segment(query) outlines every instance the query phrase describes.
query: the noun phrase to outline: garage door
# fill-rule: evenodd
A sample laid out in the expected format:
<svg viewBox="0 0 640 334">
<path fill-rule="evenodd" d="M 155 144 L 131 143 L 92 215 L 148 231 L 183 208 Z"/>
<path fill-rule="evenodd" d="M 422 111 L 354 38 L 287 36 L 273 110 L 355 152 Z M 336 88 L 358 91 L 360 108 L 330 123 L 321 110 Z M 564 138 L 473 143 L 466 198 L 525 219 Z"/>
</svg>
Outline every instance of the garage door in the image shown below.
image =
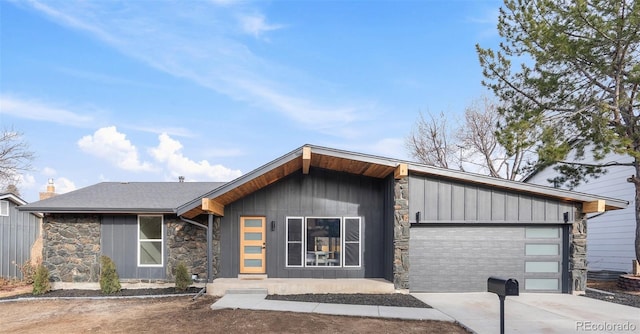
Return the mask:
<svg viewBox="0 0 640 334">
<path fill-rule="evenodd" d="M 411 228 L 410 251 L 410 291 L 415 292 L 475 292 L 486 291 L 487 277 L 494 276 L 518 279 L 521 292 L 560 292 L 562 288 L 562 232 L 560 227 L 490 226 L 475 226 L 420 226 Z"/>
</svg>

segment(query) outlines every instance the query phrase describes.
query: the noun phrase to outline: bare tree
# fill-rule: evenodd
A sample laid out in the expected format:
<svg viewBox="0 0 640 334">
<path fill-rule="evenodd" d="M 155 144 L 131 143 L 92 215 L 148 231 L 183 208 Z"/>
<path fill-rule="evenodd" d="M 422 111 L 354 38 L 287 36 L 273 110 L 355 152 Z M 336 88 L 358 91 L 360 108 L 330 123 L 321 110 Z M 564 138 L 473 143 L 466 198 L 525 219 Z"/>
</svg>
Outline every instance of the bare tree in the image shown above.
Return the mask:
<svg viewBox="0 0 640 334">
<path fill-rule="evenodd" d="M 529 149 L 532 145 L 531 136 L 525 130 L 518 133 L 514 131 L 509 138 L 501 138 L 497 136 L 498 125 L 502 120 L 498 110 L 498 105 L 488 97 L 484 96 L 475 100 L 465 109 L 464 125 L 458 129 L 457 138 L 465 149 L 467 153 L 461 157 L 464 163 L 477 165 L 489 175 L 494 177 L 515 180 L 525 172 L 523 166 L 531 153 Z M 512 141 L 517 141 L 519 145 L 512 145 Z"/>
<path fill-rule="evenodd" d="M 442 112 L 437 118 L 430 114 L 427 121 L 421 113 L 411 133 L 407 138 L 406 145 L 414 159 L 423 163 L 445 168 L 453 168 L 487 174 L 494 177 L 512 180 L 516 180 L 527 171 L 530 149 L 533 145 L 531 133 L 526 129 L 514 129 L 509 136 L 498 137 L 497 130 L 502 118 L 498 111 L 498 105 L 488 97 L 484 96 L 473 101 L 465 110 L 464 119 L 454 128 L 450 127 L 445 116 Z"/>
<path fill-rule="evenodd" d="M 0 135 L 0 183 L 8 185 L 11 184 L 15 185 L 19 180 L 20 173 L 31 170 L 31 163 L 35 157 L 34 152 L 30 151 L 29 146 L 23 139 L 23 133 L 15 131 L 12 129 L 3 129 Z"/>
<path fill-rule="evenodd" d="M 447 125 L 447 120 L 443 112 L 437 117 L 429 113 L 427 120 L 421 112 L 411 133 L 406 139 L 406 146 L 413 158 L 422 163 L 438 167 L 449 168 L 450 163 L 455 162 L 454 156 L 456 151 L 456 146 L 452 143 L 455 139 L 451 130 Z"/>
</svg>

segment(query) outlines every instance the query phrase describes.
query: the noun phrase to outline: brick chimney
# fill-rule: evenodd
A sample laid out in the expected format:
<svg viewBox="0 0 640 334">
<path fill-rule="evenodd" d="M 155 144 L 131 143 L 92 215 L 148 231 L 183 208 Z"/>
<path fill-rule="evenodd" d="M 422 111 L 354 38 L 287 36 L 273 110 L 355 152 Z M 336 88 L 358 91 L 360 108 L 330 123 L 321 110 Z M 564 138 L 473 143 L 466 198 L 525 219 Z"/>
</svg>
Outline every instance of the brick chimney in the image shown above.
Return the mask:
<svg viewBox="0 0 640 334">
<path fill-rule="evenodd" d="M 52 178 L 50 178 L 47 185 L 46 192 L 40 192 L 39 195 L 40 200 L 48 199 L 57 195 L 55 192 L 55 187 L 54 182 Z"/>
</svg>

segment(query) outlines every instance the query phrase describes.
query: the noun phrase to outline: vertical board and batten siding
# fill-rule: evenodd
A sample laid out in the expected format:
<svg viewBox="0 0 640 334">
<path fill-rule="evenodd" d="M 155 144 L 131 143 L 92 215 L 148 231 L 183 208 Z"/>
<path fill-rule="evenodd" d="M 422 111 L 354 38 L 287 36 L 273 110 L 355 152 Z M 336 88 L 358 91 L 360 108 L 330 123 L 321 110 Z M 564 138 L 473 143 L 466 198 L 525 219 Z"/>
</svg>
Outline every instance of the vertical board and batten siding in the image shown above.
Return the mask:
<svg viewBox="0 0 640 334">
<path fill-rule="evenodd" d="M 384 235 L 394 231 L 384 227 L 385 216 L 389 216 L 389 212 L 385 210 L 388 181 L 316 168 L 312 168 L 307 176 L 298 171 L 269 186 L 225 206 L 225 215 L 221 219 L 220 263 L 219 277 L 236 277 L 239 273 L 239 224 L 241 216 L 266 216 L 266 270 L 269 278 L 382 278 L 389 274 L 392 261 L 384 261 L 393 255 L 384 253 L 392 251 L 392 237 Z M 286 267 L 286 246 L 285 223 L 286 217 L 350 217 L 362 217 L 362 264 L 360 268 L 332 268 Z M 275 230 L 271 231 L 272 222 L 275 222 Z"/>
<path fill-rule="evenodd" d="M 575 209 L 572 204 L 521 194 L 488 188 L 479 185 L 465 184 L 446 180 L 429 178 L 425 176 L 411 174 L 409 179 L 410 221 L 415 222 L 416 212 L 421 212 L 420 223 L 487 223 L 498 224 L 502 223 L 517 224 L 563 224 L 563 213 L 569 212 L 569 221 L 574 221 Z"/>
<path fill-rule="evenodd" d="M 412 224 L 410 242 L 410 290 L 418 292 L 467 292 L 486 291 L 486 279 L 490 276 L 501 276 L 517 278 L 521 284 L 521 291 L 526 291 L 525 283 L 528 278 L 549 277 L 558 280 L 558 288 L 546 292 L 559 292 L 568 290 L 566 260 L 567 250 L 563 240 L 567 236 L 577 208 L 573 204 L 471 184 L 411 174 L 409 178 L 410 220 Z M 557 274 L 550 273 L 543 276 L 526 272 L 525 264 L 538 258 L 525 255 L 525 248 L 528 243 L 558 244 L 560 253 L 552 258 L 563 266 Z M 527 226 L 558 228 L 559 234 L 554 238 L 532 240 L 526 237 Z M 416 224 L 416 212 L 421 212 L 420 223 Z M 564 212 L 569 214 L 569 223 L 564 222 Z"/>
<path fill-rule="evenodd" d="M 138 267 L 137 251 L 138 243 L 138 221 L 137 215 L 103 215 L 101 223 L 101 248 L 102 254 L 110 257 L 115 263 L 118 274 L 121 279 L 166 279 L 165 267 Z M 167 262 L 166 255 L 166 233 L 163 241 L 164 253 L 164 266 Z"/>
<path fill-rule="evenodd" d="M 0 277 L 13 278 L 22 278 L 22 274 L 19 267 L 31 258 L 31 248 L 38 237 L 40 233 L 40 218 L 31 213 L 18 211 L 15 203 L 11 201 L 7 201 L 9 204 L 9 216 L 0 216 Z"/>
<path fill-rule="evenodd" d="M 618 166 L 608 168 L 606 173 L 597 178 L 592 178 L 587 182 L 583 182 L 572 190 L 580 192 L 591 193 L 606 197 L 623 199 L 629 202 L 628 208 L 610 211 L 594 218 L 588 218 L 587 249 L 587 257 L 588 269 L 595 271 L 603 270 L 627 272 L 632 271 L 632 261 L 635 257 L 634 241 L 636 225 L 635 216 L 635 186 L 627 181 L 628 176 L 635 174 L 634 168 L 629 166 Z M 555 177 L 559 174 L 551 168 L 546 168 L 529 178 L 526 182 L 548 186 L 552 185 L 547 180 Z M 632 157 L 610 154 L 601 161 L 616 161 L 622 163 L 632 162 Z M 584 163 L 591 163 L 595 162 L 592 157 L 585 157 Z"/>
</svg>

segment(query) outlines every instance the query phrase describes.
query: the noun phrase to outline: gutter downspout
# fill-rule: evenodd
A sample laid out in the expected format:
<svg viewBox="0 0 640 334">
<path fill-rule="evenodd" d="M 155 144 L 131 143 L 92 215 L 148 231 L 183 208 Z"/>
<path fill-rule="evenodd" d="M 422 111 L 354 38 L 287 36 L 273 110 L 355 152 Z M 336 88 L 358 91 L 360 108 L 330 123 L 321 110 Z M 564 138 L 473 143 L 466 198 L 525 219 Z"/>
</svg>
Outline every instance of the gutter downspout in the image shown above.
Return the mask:
<svg viewBox="0 0 640 334">
<path fill-rule="evenodd" d="M 208 226 L 199 223 L 192 220 L 187 219 L 181 216 L 177 216 L 183 221 L 195 225 L 202 228 L 206 229 L 207 233 L 207 284 L 212 282 L 212 271 L 213 266 L 212 259 L 213 258 L 212 251 L 213 224 L 213 215 L 209 214 L 208 217 Z M 206 283 L 205 287 L 193 297 L 193 301 L 206 291 Z"/>
</svg>

